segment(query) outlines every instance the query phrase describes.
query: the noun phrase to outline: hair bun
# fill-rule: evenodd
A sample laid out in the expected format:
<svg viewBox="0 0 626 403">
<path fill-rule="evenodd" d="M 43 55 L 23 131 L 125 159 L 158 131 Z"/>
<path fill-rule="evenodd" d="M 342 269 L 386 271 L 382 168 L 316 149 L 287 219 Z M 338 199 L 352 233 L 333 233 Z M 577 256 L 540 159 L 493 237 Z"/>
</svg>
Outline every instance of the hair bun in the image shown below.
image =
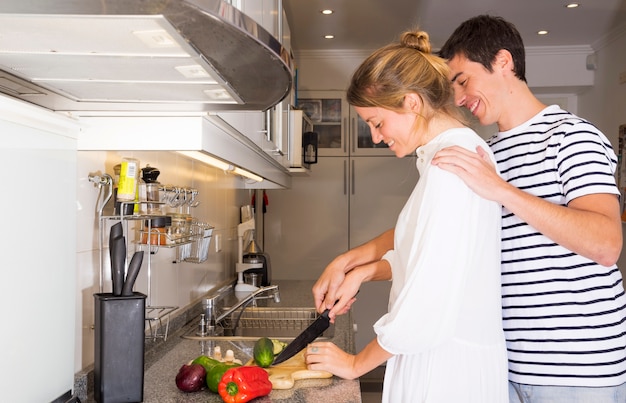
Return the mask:
<svg viewBox="0 0 626 403">
<path fill-rule="evenodd" d="M 401 42 L 404 46 L 416 49 L 424 53 L 431 53 L 431 46 L 428 33 L 424 31 L 406 31 L 401 36 Z"/>
</svg>

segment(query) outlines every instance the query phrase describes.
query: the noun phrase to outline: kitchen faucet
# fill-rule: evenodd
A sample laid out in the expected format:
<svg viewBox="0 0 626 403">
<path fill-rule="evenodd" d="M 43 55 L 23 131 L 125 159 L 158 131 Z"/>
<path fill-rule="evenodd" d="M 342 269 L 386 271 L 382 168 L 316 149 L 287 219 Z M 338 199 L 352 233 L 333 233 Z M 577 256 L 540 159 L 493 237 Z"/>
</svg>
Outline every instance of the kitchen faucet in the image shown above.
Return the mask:
<svg viewBox="0 0 626 403">
<path fill-rule="evenodd" d="M 204 312 L 201 316 L 200 325 L 200 330 L 197 334 L 201 336 L 211 335 L 215 335 L 216 326 L 240 308 L 242 308 L 232 327 L 233 334 L 236 329 L 241 316 L 248 305 L 255 301 L 263 299 L 273 299 L 275 303 L 280 303 L 280 295 L 278 285 L 272 285 L 261 287 L 250 293 L 240 300 L 234 305 L 221 314 L 217 315 L 215 306 L 218 299 L 222 297 L 222 293 L 203 300 Z"/>
</svg>

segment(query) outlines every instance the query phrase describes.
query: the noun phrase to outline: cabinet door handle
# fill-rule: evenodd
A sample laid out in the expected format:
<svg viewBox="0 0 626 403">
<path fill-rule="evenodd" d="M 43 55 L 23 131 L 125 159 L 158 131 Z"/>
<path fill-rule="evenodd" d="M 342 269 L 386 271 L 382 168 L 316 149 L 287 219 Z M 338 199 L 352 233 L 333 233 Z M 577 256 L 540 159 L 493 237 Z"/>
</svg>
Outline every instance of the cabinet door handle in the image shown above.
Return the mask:
<svg viewBox="0 0 626 403">
<path fill-rule="evenodd" d="M 347 151 L 347 144 L 349 140 L 349 133 L 348 122 L 347 118 L 344 118 L 343 121 L 343 140 L 342 138 L 343 146 L 343 152 L 346 153 Z"/>
<path fill-rule="evenodd" d="M 355 179 L 356 175 L 355 166 L 355 161 L 353 158 L 351 161 L 351 194 L 354 195 L 355 193 Z"/>
<path fill-rule="evenodd" d="M 354 154 L 356 151 L 356 146 L 358 138 L 358 134 L 356 130 L 356 119 L 352 117 L 351 121 L 351 125 L 350 129 L 351 133 L 350 139 L 352 152 Z"/>
<path fill-rule="evenodd" d="M 344 195 L 347 195 L 348 189 L 347 190 L 348 183 L 347 160 L 344 160 L 343 163 L 343 169 L 344 173 L 343 177 L 344 189 Z"/>
</svg>

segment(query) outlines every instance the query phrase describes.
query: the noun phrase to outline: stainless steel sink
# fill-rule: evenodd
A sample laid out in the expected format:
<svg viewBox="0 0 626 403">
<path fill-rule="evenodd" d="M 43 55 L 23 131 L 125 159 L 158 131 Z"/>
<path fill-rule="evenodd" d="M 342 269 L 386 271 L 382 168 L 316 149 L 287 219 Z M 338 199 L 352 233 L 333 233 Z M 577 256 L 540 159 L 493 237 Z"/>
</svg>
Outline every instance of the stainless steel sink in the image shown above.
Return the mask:
<svg viewBox="0 0 626 403">
<path fill-rule="evenodd" d="M 209 335 L 205 336 L 198 334 L 198 329 L 194 328 L 181 337 L 192 339 L 202 340 L 230 338 L 238 339 L 267 337 L 279 339 L 293 339 L 309 326 L 318 316 L 314 308 L 255 307 L 248 307 L 242 311 L 238 310 L 220 324 L 215 335 Z M 329 327 L 319 338 L 328 339 L 334 337 L 334 324 Z"/>
</svg>

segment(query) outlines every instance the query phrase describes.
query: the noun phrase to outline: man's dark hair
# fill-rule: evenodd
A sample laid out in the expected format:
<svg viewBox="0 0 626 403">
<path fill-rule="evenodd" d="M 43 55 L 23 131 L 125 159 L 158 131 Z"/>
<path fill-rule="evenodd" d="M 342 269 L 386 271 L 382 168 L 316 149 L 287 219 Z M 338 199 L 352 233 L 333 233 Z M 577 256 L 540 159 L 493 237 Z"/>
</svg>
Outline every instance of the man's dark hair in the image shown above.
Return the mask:
<svg viewBox="0 0 626 403">
<path fill-rule="evenodd" d="M 485 15 L 480 15 L 464 22 L 456 29 L 443 46 L 439 52 L 440 57 L 449 60 L 459 54 L 464 55 L 468 60 L 482 64 L 488 71 L 493 72 L 492 65 L 498 52 L 502 49 L 509 51 L 512 56 L 514 67 L 513 71 L 516 77 L 525 82 L 525 52 L 522 37 L 514 25 L 500 17 Z"/>
</svg>

